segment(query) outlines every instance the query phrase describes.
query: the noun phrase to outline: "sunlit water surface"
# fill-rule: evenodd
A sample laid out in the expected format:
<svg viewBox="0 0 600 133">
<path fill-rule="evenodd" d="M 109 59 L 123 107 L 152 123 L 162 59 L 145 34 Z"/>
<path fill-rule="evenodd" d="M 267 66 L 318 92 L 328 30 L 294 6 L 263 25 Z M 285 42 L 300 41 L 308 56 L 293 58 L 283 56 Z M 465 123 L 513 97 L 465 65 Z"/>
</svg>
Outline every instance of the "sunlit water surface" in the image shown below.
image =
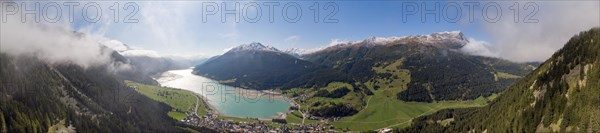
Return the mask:
<svg viewBox="0 0 600 133">
<path fill-rule="evenodd" d="M 171 70 L 167 72 L 172 75 L 164 74 L 156 80 L 163 86 L 188 90 L 199 94 L 205 97 L 210 105 L 225 116 L 229 116 L 245 118 L 265 118 L 277 116 L 278 112 L 286 113 L 291 104 L 284 100 L 272 98 L 271 96 L 247 96 L 251 92 L 245 93 L 241 93 L 245 96 L 241 96 L 235 91 L 247 92 L 242 90 L 216 82 L 208 78 L 192 74 L 193 69 L 186 69 L 182 70 Z"/>
</svg>

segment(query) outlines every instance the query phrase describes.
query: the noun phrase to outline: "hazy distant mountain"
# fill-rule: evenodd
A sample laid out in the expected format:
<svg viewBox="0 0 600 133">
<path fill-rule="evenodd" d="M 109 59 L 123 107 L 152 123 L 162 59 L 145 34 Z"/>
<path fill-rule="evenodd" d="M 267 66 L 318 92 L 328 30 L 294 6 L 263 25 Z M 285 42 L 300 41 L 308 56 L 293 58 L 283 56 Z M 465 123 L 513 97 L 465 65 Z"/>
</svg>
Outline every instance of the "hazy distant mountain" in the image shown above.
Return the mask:
<svg viewBox="0 0 600 133">
<path fill-rule="evenodd" d="M 185 64 L 182 64 L 172 59 L 164 57 L 154 58 L 156 57 L 142 56 L 124 56 L 129 60 L 132 65 L 136 66 L 141 72 L 145 74 L 152 75 L 163 72 L 168 70 L 177 69 L 182 69 L 187 68 Z"/>
<path fill-rule="evenodd" d="M 409 101 L 426 101 L 474 99 L 482 95 L 486 96 L 500 92 L 519 78 L 532 70 L 534 66 L 489 57 L 475 56 L 461 52 L 461 48 L 470 43 L 461 32 L 439 32 L 428 35 L 420 35 L 400 37 L 374 37 L 359 41 L 339 44 L 302 56 L 302 58 L 315 63 L 328 66 L 349 75 L 354 79 L 367 83 L 375 83 L 378 88 L 402 87 L 391 83 L 397 80 L 410 81 L 406 90 L 398 93 L 398 99 Z M 405 71 L 409 71 L 409 78 L 400 78 L 395 71 Z M 394 71 L 382 72 L 377 72 L 376 68 L 390 67 Z"/>
<path fill-rule="evenodd" d="M 558 51 L 549 59 L 544 62 L 540 67 L 512 86 L 488 106 L 480 108 L 445 110 L 431 115 L 418 118 L 413 121 L 412 127 L 404 130 L 406 132 L 600 132 L 600 93 L 600 39 L 600 28 L 596 28 L 583 32 L 571 38 L 562 49 Z M 450 121 L 441 125 L 439 121 Z"/>
<path fill-rule="evenodd" d="M 194 72 L 196 74 L 223 81 L 223 83 L 237 86 L 255 89 L 270 89 L 280 87 L 286 88 L 299 87 L 321 86 L 333 81 L 350 81 L 350 79 L 344 74 L 320 65 L 315 64 L 292 56 L 273 47 L 263 45 L 260 43 L 252 43 L 243 45 L 233 48 L 224 54 L 210 59 L 204 63 L 195 67 Z"/>
<path fill-rule="evenodd" d="M 115 40 L 110 40 L 112 41 L 108 41 L 101 43 L 104 45 L 116 51 L 127 59 L 129 63 L 133 65 L 136 70 L 146 75 L 152 75 L 169 70 L 176 69 L 181 69 L 193 66 L 191 63 L 195 63 L 193 59 L 188 62 L 180 62 L 175 60 L 168 57 L 164 57 L 160 55 L 154 51 L 148 50 L 134 49 L 125 44 Z M 186 60 L 180 60 L 183 61 L 188 61 Z"/>
<path fill-rule="evenodd" d="M 115 78 L 119 79 L 120 80 L 129 80 L 141 83 L 152 85 L 158 85 L 158 82 L 151 78 L 151 75 L 143 72 L 143 68 L 140 68 L 140 66 L 138 66 L 130 64 L 130 60 L 115 51 L 113 51 L 111 55 L 111 60 L 115 63 L 123 64 L 131 67 L 130 70 L 122 71 L 117 72 L 119 73 L 115 73 Z M 102 47 L 104 49 L 108 49 L 110 48 Z"/>
<path fill-rule="evenodd" d="M 197 65 L 201 64 L 205 62 L 211 58 L 212 57 L 200 56 L 185 57 L 183 56 L 165 56 L 170 59 L 171 59 L 176 62 L 182 66 L 187 68 L 196 66 Z"/>
</svg>

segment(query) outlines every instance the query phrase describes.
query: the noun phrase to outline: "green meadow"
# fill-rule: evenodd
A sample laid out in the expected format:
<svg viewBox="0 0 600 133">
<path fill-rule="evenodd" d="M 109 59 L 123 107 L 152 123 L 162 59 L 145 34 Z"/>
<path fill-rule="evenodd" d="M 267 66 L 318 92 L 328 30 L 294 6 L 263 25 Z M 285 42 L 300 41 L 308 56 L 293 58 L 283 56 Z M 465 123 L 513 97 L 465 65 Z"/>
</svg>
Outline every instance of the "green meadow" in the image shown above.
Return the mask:
<svg viewBox="0 0 600 133">
<path fill-rule="evenodd" d="M 207 114 L 207 109 L 205 104 L 197 95 L 190 91 L 180 89 L 163 87 L 142 84 L 131 81 L 124 81 L 128 86 L 137 87 L 136 91 L 141 94 L 149 98 L 166 104 L 172 107 L 172 110 L 168 112 L 169 116 L 175 119 L 180 120 L 186 117 L 186 113 L 193 113 L 198 101 L 198 108 L 196 113 L 200 116 Z"/>
</svg>

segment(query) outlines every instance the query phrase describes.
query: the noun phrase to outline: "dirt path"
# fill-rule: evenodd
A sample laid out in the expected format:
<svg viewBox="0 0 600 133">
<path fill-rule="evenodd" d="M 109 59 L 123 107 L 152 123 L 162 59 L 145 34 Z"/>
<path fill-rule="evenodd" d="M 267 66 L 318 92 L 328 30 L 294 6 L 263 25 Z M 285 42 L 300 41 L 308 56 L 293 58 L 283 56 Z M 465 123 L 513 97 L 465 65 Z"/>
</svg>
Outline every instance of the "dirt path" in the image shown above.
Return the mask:
<svg viewBox="0 0 600 133">
<path fill-rule="evenodd" d="M 302 111 L 300 111 L 299 109 L 299 111 L 302 115 L 303 117 L 302 122 L 303 126 L 306 118 L 305 115 Z"/>
<path fill-rule="evenodd" d="M 197 100 L 194 110 L 193 114 L 194 114 L 199 117 L 201 117 L 197 114 L 200 102 L 200 99 L 198 95 L 195 95 L 195 96 Z"/>
<path fill-rule="evenodd" d="M 366 103 L 366 106 L 361 110 L 362 111 L 368 108 L 369 103 L 373 96 L 370 96 Z M 359 112 L 360 112 L 360 111 L 359 111 Z"/>
</svg>

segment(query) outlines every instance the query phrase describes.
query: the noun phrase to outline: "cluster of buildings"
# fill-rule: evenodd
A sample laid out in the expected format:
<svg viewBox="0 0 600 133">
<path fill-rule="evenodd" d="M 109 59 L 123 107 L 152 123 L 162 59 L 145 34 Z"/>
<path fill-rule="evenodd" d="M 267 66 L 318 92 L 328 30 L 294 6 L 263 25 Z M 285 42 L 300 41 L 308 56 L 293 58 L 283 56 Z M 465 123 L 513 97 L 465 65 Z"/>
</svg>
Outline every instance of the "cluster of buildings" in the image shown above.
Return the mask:
<svg viewBox="0 0 600 133">
<path fill-rule="evenodd" d="M 336 132 L 333 126 L 331 125 L 329 125 L 325 122 L 318 122 L 320 123 L 307 124 L 301 125 L 303 124 L 291 123 L 290 125 L 298 127 L 291 130 L 290 131 L 290 132 L 299 133 L 303 133 L 307 132 L 311 133 L 316 132 Z"/>
<path fill-rule="evenodd" d="M 258 132 L 262 133 L 267 132 L 278 132 L 277 129 L 273 129 L 271 128 L 263 122 L 260 121 L 256 122 L 238 122 L 231 120 L 225 120 L 220 118 L 219 119 L 217 115 L 207 115 L 199 117 L 200 116 L 194 115 L 188 115 L 187 117 L 181 120 L 183 122 L 190 125 L 209 128 L 220 132 Z"/>
<path fill-rule="evenodd" d="M 302 124 L 294 123 L 284 124 L 278 127 L 274 127 L 267 124 L 267 122 L 260 121 L 250 122 L 239 122 L 231 120 L 219 119 L 217 115 L 207 115 L 199 117 L 199 116 L 192 114 L 180 121 L 190 125 L 209 128 L 216 131 L 221 132 L 244 132 L 250 133 L 254 132 L 259 133 L 264 133 L 268 132 L 275 133 L 294 133 L 317 132 L 335 132 L 334 127 L 330 125 L 326 122 L 321 122 L 310 124 Z"/>
<path fill-rule="evenodd" d="M 208 115 L 200 116 L 196 114 L 190 114 L 185 118 L 180 121 L 189 125 L 208 128 L 214 130 L 218 132 L 240 132 L 251 133 L 255 132 L 258 133 L 264 133 L 268 132 L 273 133 L 295 133 L 318 132 L 336 132 L 334 127 L 327 122 L 330 121 L 334 121 L 340 118 L 325 118 L 313 116 L 305 114 L 308 118 L 306 119 L 320 120 L 320 122 L 310 124 L 294 123 L 287 123 L 285 114 L 282 118 L 276 118 L 272 119 L 272 123 L 277 123 L 282 125 L 277 127 L 272 125 L 268 122 L 259 120 L 250 122 L 239 122 L 237 121 L 219 118 L 218 115 L 210 113 L 210 110 Z M 290 99 L 292 101 L 292 105 L 290 108 L 290 112 L 297 110 L 299 110 L 299 106 L 295 101 Z"/>
</svg>

